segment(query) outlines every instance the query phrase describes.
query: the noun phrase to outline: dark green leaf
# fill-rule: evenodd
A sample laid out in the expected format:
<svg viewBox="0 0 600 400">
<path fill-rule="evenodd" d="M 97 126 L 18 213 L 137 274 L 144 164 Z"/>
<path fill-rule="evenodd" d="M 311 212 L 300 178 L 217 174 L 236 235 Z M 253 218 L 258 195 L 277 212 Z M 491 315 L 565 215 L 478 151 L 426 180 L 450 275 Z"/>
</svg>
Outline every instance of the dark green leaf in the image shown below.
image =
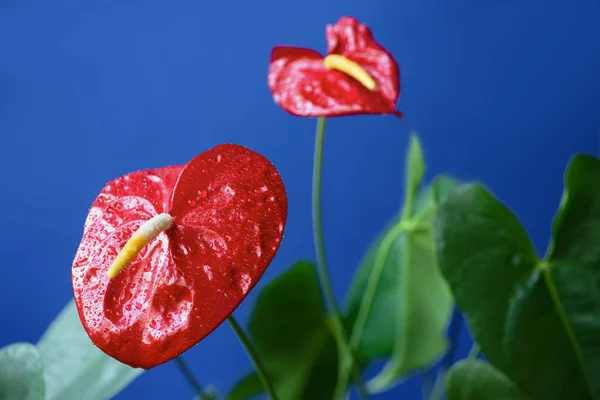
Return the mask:
<svg viewBox="0 0 600 400">
<path fill-rule="evenodd" d="M 295 399 L 308 398 L 316 400 L 331 398 L 336 383 L 337 373 L 337 353 L 336 344 L 329 327 L 328 318 L 326 314 L 314 265 L 308 262 L 299 262 L 267 286 L 259 295 L 249 322 L 249 332 L 271 375 L 274 379 L 277 392 L 282 399 Z"/>
<path fill-rule="evenodd" d="M 245 400 L 254 396 L 264 393 L 264 389 L 259 377 L 256 372 L 252 372 L 244 377 L 238 381 L 228 394 L 225 400 Z"/>
<path fill-rule="evenodd" d="M 14 343 L 0 349 L 0 399 L 5 400 L 44 400 L 44 382 L 43 363 L 38 350 L 34 345 L 27 343 Z"/>
<path fill-rule="evenodd" d="M 75 399 L 82 400 L 97 400 L 110 399 L 141 373 L 143 369 L 134 369 L 111 358 L 96 347 L 90 340 L 81 323 L 74 301 L 72 299 L 52 323 L 39 341 L 38 346 L 44 362 L 45 368 L 46 400 L 54 400 Z"/>
<path fill-rule="evenodd" d="M 547 261 L 539 261 L 527 235 L 513 214 L 480 185 L 466 185 L 450 195 L 440 208 L 436 225 L 437 246 L 440 265 L 450 285 L 457 304 L 465 314 L 473 335 L 490 361 L 510 378 L 530 399 L 600 399 L 600 271 L 600 185 L 600 161 L 590 156 L 577 156 L 571 162 L 567 172 L 565 195 L 555 222 L 554 241 Z"/>
<path fill-rule="evenodd" d="M 480 360 L 462 360 L 453 365 L 446 377 L 446 384 L 447 400 L 527 400 L 511 380 L 492 366 Z"/>
<path fill-rule="evenodd" d="M 364 362 L 391 355 L 391 359 L 379 376 L 370 382 L 369 389 L 376 392 L 385 390 L 396 384 L 409 373 L 429 365 L 442 355 L 446 348 L 445 330 L 450 316 L 452 302 L 449 290 L 438 269 L 435 257 L 431 227 L 431 222 L 437 206 L 437 198 L 446 196 L 456 184 L 452 179 L 441 177 L 422 191 L 414 205 L 412 216 L 407 220 L 395 220 L 380 236 L 370 248 L 357 273 L 350 290 L 347 305 L 347 321 L 350 327 L 355 328 L 351 336 L 361 338 L 358 347 L 359 356 Z M 369 312 L 364 324 L 357 320 L 361 306 Z M 361 323 L 364 329 L 359 337 Z"/>
</svg>

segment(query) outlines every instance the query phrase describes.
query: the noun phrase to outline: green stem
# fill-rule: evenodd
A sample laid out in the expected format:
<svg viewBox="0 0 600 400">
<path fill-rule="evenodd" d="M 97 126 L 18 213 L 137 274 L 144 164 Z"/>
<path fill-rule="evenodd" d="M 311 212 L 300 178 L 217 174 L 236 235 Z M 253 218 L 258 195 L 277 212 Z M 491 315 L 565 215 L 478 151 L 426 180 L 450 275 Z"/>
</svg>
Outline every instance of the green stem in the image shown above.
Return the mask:
<svg viewBox="0 0 600 400">
<path fill-rule="evenodd" d="M 229 323 L 241 342 L 252 361 L 256 370 L 258 376 L 264 388 L 267 392 L 272 400 L 278 400 L 278 397 L 274 388 L 269 378 L 265 367 L 256 349 L 249 338 L 236 320 L 232 314 L 228 318 Z"/>
<path fill-rule="evenodd" d="M 197 395 L 199 399 L 204 400 L 209 398 L 204 392 L 204 391 L 187 364 L 184 360 L 182 356 L 178 356 L 174 361 L 177 366 L 184 377 Z"/>
<path fill-rule="evenodd" d="M 345 350 L 341 355 L 339 365 L 339 378 L 343 374 L 345 365 L 350 364 L 352 367 L 353 376 L 356 382 L 361 399 L 368 399 L 368 393 L 364 382 L 356 365 L 353 352 L 343 325 L 340 311 L 337 305 L 326 263 L 325 249 L 323 235 L 321 209 L 321 191 L 324 135 L 326 118 L 322 117 L 318 119 L 316 132 L 313 175 L 313 196 L 312 201 L 314 242 L 317 258 L 317 268 L 325 298 L 330 312 L 333 332 L 337 340 Z M 338 385 L 335 392 L 334 398 L 343 398 L 346 387 L 340 387 L 338 379 Z"/>
</svg>

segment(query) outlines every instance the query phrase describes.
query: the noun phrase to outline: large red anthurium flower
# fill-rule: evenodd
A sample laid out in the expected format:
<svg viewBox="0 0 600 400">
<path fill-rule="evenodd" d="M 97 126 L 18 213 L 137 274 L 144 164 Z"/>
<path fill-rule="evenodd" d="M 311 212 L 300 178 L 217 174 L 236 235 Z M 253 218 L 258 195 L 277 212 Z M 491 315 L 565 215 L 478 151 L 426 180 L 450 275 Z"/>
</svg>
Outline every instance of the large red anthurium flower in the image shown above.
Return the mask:
<svg viewBox="0 0 600 400">
<path fill-rule="evenodd" d="M 329 117 L 362 114 L 392 114 L 402 117 L 401 113 L 395 109 L 400 92 L 400 77 L 398 65 L 392 56 L 374 40 L 371 30 L 364 24 L 351 17 L 343 17 L 334 25 L 327 25 L 326 30 L 328 55 L 324 57 L 316 51 L 304 48 L 281 46 L 273 48 L 268 74 L 268 84 L 273 95 L 275 102 L 290 114 L 305 117 Z"/>
<path fill-rule="evenodd" d="M 94 201 L 85 223 L 83 237 L 72 265 L 72 281 L 75 301 L 83 326 L 94 344 L 111 357 L 130 366 L 148 369 L 173 359 L 197 343 L 215 329 L 232 313 L 258 281 L 278 250 L 282 238 L 287 217 L 287 197 L 282 179 L 272 164 L 263 156 L 242 146 L 225 143 L 198 155 L 185 165 L 134 172 L 109 182 Z"/>
</svg>

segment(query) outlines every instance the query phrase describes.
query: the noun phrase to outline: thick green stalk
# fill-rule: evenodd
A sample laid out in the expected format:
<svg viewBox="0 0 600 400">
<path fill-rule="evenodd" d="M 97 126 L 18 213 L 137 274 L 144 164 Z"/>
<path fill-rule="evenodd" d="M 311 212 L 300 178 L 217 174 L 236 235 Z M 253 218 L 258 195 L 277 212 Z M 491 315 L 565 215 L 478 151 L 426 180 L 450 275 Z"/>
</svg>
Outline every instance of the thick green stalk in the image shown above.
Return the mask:
<svg viewBox="0 0 600 400">
<path fill-rule="evenodd" d="M 368 399 L 368 393 L 364 382 L 356 365 L 353 352 L 350 346 L 349 342 L 336 301 L 327 267 L 323 235 L 321 209 L 321 191 L 324 135 L 325 131 L 325 117 L 318 118 L 316 134 L 314 155 L 312 208 L 313 216 L 313 232 L 315 249 L 317 257 L 317 268 L 323 291 L 329 310 L 332 324 L 333 332 L 340 346 L 344 350 L 340 354 L 338 384 L 335 392 L 334 399 L 339 399 L 343 398 L 346 390 L 345 383 L 342 388 L 340 379 L 344 374 L 346 365 L 352 365 L 353 376 L 357 384 L 361 399 Z"/>
<path fill-rule="evenodd" d="M 272 400 L 278 400 L 277 394 L 269 378 L 265 367 L 256 349 L 249 338 L 236 320 L 232 314 L 228 318 L 229 323 L 241 342 L 252 361 L 256 370 L 258 376 L 265 389 Z"/>
</svg>

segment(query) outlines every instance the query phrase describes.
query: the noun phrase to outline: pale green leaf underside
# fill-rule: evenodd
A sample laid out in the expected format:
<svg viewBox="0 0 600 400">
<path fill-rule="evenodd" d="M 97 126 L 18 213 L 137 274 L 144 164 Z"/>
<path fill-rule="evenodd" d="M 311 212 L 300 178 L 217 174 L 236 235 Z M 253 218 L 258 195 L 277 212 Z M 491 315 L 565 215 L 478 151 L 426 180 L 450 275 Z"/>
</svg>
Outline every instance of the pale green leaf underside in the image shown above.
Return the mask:
<svg viewBox="0 0 600 400">
<path fill-rule="evenodd" d="M 125 387 L 134 379 L 144 371 L 140 369 L 135 369 L 119 362 L 104 353 L 93 344 L 82 326 L 74 301 L 72 299 L 61 312 L 43 335 L 38 344 L 45 366 L 46 400 L 62 400 L 67 399 L 90 400 L 103 400 L 111 398 Z"/>
<path fill-rule="evenodd" d="M 11 344 L 0 349 L 0 399 L 5 400 L 44 400 L 44 386 L 43 363 L 38 350 L 35 346 L 29 343 L 23 343 L 20 342 Z"/>
</svg>

